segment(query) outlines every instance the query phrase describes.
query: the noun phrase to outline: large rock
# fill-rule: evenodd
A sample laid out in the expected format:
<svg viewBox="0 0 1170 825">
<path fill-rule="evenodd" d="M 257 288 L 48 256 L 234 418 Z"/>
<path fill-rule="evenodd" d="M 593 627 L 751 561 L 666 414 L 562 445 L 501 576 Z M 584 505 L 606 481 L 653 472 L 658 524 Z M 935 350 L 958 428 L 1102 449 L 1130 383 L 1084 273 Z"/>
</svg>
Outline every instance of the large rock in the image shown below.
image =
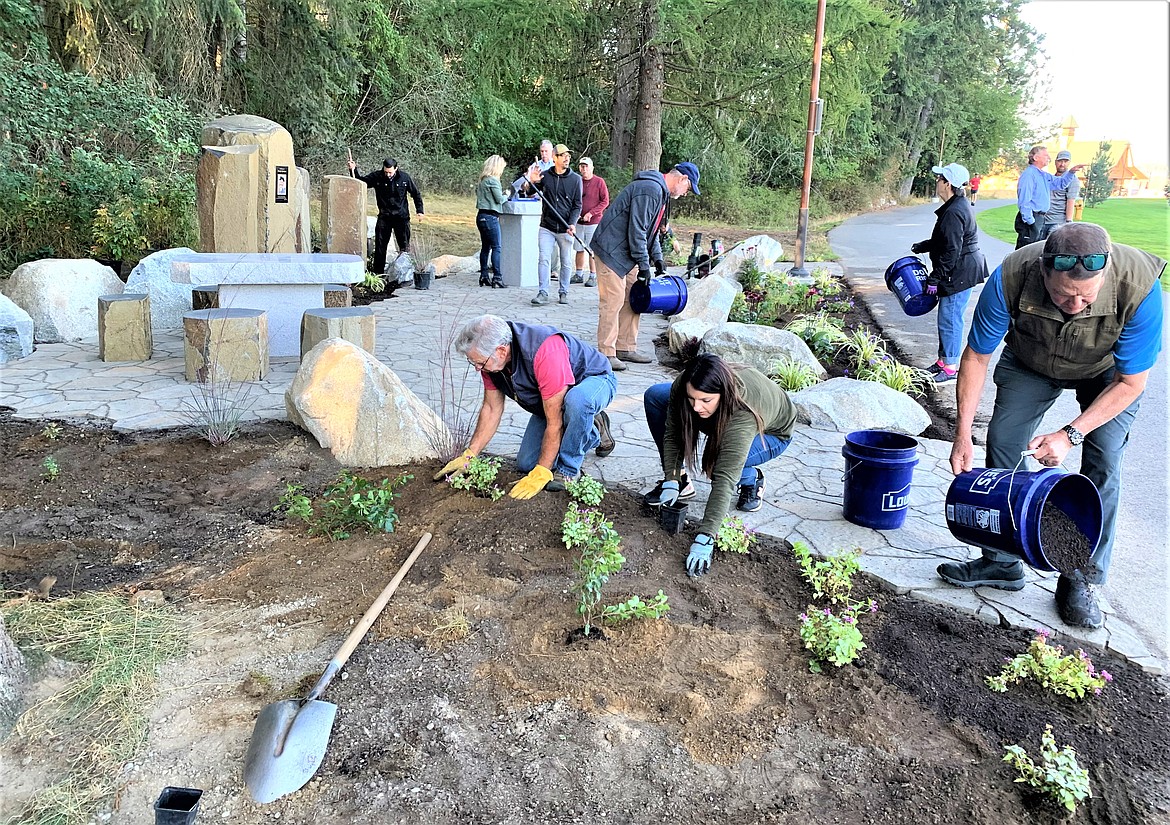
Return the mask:
<svg viewBox="0 0 1170 825">
<path fill-rule="evenodd" d="M 766 235 L 758 235 L 749 238 L 738 244 L 725 254 L 711 270 L 711 275 L 720 275 L 734 278 L 743 262 L 750 258 L 754 258 L 759 269 L 765 269 L 780 259 L 783 253 L 782 246 L 780 242 Z"/>
<path fill-rule="evenodd" d="M 306 354 L 285 396 L 286 410 L 290 421 L 311 433 L 341 464 L 351 467 L 382 467 L 438 458 L 437 445 L 449 442 L 450 434 L 445 423 L 413 394 L 390 369 L 368 353 L 348 341 L 332 338 L 321 342 Z"/>
<path fill-rule="evenodd" d="M 200 232 L 199 247 L 203 252 L 247 252 L 262 251 L 259 231 L 257 202 L 260 196 L 260 147 L 255 144 L 235 146 L 203 146 L 196 172 L 196 201 Z"/>
<path fill-rule="evenodd" d="M 701 341 L 705 334 L 714 326 L 710 323 L 700 318 L 689 318 L 691 319 L 675 320 L 670 323 L 668 330 L 668 346 L 671 352 L 678 354 L 682 352 L 684 346 L 689 340 L 693 339 L 697 342 Z"/>
<path fill-rule="evenodd" d="M 672 318 L 672 322 L 697 318 L 701 319 L 714 326 L 727 322 L 731 306 L 737 293 L 743 291 L 737 280 L 716 276 L 709 276 L 702 279 L 693 279 L 687 282 L 688 288 L 688 299 L 686 307 Z"/>
<path fill-rule="evenodd" d="M 32 318 L 34 343 L 56 343 L 80 340 L 98 335 L 97 309 L 99 296 L 121 294 L 125 285 L 109 267 L 88 259 L 45 259 L 26 263 L 17 268 L 5 285 L 4 293 Z"/>
<path fill-rule="evenodd" d="M 776 360 L 787 360 L 806 365 L 820 378 L 826 377 L 827 372 L 803 340 L 794 333 L 770 326 L 732 322 L 714 327 L 703 336 L 700 352 L 715 354 L 726 360 L 748 364 L 767 374 Z"/>
<path fill-rule="evenodd" d="M 257 191 L 252 205 L 257 217 L 258 245 L 253 249 L 205 249 L 201 251 L 232 252 L 298 252 L 297 239 L 297 221 L 302 212 L 300 171 L 296 165 L 291 135 L 287 130 L 273 121 L 255 115 L 239 114 L 219 118 L 205 125 L 201 134 L 201 143 L 204 147 L 257 145 Z M 222 192 L 215 197 L 233 197 L 232 193 Z M 245 199 L 250 193 L 243 191 L 238 196 Z"/>
<path fill-rule="evenodd" d="M 322 251 L 326 253 L 353 254 L 365 259 L 367 250 L 366 233 L 367 188 L 365 183 L 348 175 L 325 175 L 322 182 L 321 215 L 321 235 Z"/>
<path fill-rule="evenodd" d="M 179 255 L 191 254 L 195 251 L 185 247 L 158 251 L 144 258 L 130 273 L 124 291 L 131 293 L 144 293 L 150 296 L 151 325 L 155 332 L 177 332 L 183 329 L 183 314 L 202 307 L 193 307 L 192 291 L 190 285 L 176 283 L 171 279 L 172 260 Z"/>
<path fill-rule="evenodd" d="M 478 254 L 466 256 L 443 255 L 434 259 L 433 263 L 436 278 L 459 275 L 479 274 L 479 258 Z"/>
<path fill-rule="evenodd" d="M 846 433 L 866 429 L 885 429 L 918 436 L 930 426 L 932 420 L 922 407 L 907 395 L 876 382 L 838 377 L 790 395 L 798 410 L 798 420 L 815 428 Z"/>
<path fill-rule="evenodd" d="M 33 350 L 34 323 L 30 315 L 4 295 L 0 294 L 0 363 L 27 357 Z"/>
</svg>

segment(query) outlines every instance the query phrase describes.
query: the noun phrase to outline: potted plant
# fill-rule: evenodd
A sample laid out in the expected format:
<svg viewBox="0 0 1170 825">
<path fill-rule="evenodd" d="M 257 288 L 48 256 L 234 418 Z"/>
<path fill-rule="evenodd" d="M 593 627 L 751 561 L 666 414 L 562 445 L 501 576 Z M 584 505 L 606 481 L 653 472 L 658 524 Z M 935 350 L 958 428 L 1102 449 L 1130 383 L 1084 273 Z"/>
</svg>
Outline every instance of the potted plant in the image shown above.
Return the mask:
<svg viewBox="0 0 1170 825">
<path fill-rule="evenodd" d="M 432 236 L 427 233 L 420 232 L 413 236 L 410 243 L 409 254 L 413 266 L 414 282 L 415 289 L 424 290 L 429 290 L 435 274 L 435 268 L 433 262 L 437 252 L 437 247 Z"/>
</svg>

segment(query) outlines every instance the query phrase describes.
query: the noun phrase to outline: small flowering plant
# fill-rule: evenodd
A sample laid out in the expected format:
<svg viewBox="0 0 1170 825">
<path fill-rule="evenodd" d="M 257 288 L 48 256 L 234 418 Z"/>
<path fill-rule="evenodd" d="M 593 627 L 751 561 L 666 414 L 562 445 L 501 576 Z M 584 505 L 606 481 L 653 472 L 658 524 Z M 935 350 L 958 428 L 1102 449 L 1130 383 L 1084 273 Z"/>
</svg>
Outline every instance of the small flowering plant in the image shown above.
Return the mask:
<svg viewBox="0 0 1170 825">
<path fill-rule="evenodd" d="M 1006 692 L 1008 685 L 1029 678 L 1035 679 L 1044 687 L 1059 695 L 1074 699 L 1082 699 L 1090 694 L 1099 696 L 1106 684 L 1112 681 L 1113 677 L 1108 671 L 1096 669 L 1089 657 L 1079 648 L 1072 654 L 1065 654 L 1063 646 L 1048 644 L 1048 630 L 1037 630 L 1026 652 L 1006 661 L 1001 673 L 997 676 L 987 677 L 985 681 L 989 688 L 998 692 Z"/>
<path fill-rule="evenodd" d="M 742 519 L 736 516 L 728 516 L 722 521 L 715 538 L 715 548 L 724 552 L 732 552 L 742 554 L 748 553 L 751 546 L 757 542 L 757 538 L 754 532 L 747 528 Z"/>
<path fill-rule="evenodd" d="M 821 673 L 825 663 L 840 667 L 852 663 L 866 646 L 857 621 L 858 614 L 864 612 L 877 612 L 877 601 L 870 600 L 866 602 L 857 602 L 835 613 L 832 608 L 817 608 L 811 605 L 800 616 L 800 636 L 806 648 L 812 652 L 809 668 L 812 673 Z"/>
<path fill-rule="evenodd" d="M 1067 809 L 1070 813 L 1075 812 L 1077 803 L 1092 797 L 1088 772 L 1080 767 L 1074 750 L 1069 746 L 1058 750 L 1050 724 L 1042 735 L 1041 759 L 1038 765 L 1020 745 L 1006 746 L 1003 761 L 1013 766 L 1019 774 L 1014 782 L 1027 784 Z"/>
<path fill-rule="evenodd" d="M 860 570 L 859 554 L 857 550 L 846 552 L 823 559 L 815 558 L 811 549 L 805 542 L 797 541 L 793 543 L 793 552 L 804 577 L 813 588 L 814 598 L 827 598 L 831 603 L 846 602 L 852 590 L 852 576 Z"/>
</svg>

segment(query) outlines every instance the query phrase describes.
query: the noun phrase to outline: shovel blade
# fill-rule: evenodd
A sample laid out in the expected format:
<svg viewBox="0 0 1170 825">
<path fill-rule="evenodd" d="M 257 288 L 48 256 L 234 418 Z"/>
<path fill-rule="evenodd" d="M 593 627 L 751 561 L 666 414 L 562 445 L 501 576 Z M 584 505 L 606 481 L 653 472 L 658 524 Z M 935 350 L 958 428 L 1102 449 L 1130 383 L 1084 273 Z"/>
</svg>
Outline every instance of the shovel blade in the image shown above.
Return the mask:
<svg viewBox="0 0 1170 825">
<path fill-rule="evenodd" d="M 302 703 L 294 699 L 268 704 L 258 715 L 244 764 L 244 781 L 253 799 L 259 803 L 267 803 L 300 789 L 313 777 L 323 761 L 338 706 L 327 702 L 314 700 Z"/>
</svg>

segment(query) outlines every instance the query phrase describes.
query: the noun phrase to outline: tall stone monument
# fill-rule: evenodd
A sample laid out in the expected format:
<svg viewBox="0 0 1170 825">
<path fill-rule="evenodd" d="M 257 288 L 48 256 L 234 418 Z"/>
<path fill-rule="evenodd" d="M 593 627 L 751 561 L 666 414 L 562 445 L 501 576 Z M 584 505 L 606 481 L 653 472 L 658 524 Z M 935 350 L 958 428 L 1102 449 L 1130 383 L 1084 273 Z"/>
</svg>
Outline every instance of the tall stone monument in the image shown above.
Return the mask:
<svg viewBox="0 0 1170 825">
<path fill-rule="evenodd" d="M 364 182 L 347 175 L 327 175 L 323 178 L 321 190 L 321 234 L 322 252 L 360 255 L 365 260 L 367 249 L 367 224 L 366 220 L 367 200 L 367 188 Z"/>
</svg>

